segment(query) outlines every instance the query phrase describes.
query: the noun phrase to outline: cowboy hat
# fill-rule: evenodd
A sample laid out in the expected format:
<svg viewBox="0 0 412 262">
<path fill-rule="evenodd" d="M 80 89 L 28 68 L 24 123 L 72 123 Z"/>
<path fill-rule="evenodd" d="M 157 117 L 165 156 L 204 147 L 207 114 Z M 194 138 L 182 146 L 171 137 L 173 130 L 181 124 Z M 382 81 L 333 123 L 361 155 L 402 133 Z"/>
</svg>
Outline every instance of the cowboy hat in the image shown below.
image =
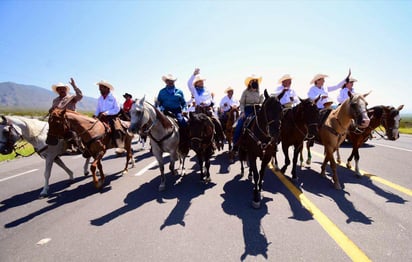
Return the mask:
<svg viewBox="0 0 412 262">
<path fill-rule="evenodd" d="M 122 96 L 125 98 L 129 97 L 132 98 L 132 95 L 128 93 L 126 93 Z"/>
<path fill-rule="evenodd" d="M 57 88 L 60 87 L 64 87 L 66 88 L 66 92 L 69 92 L 70 88 L 68 85 L 61 82 L 58 83 L 53 85 L 52 86 L 52 90 L 57 93 Z"/>
<path fill-rule="evenodd" d="M 291 79 L 289 80 L 292 80 L 292 77 L 288 74 L 286 74 L 282 76 L 278 81 L 278 82 L 280 85 L 283 81 Z"/>
<path fill-rule="evenodd" d="M 312 84 L 316 82 L 317 80 L 328 77 L 328 75 L 322 74 L 317 74 L 317 76 L 316 74 L 312 80 L 311 80 L 310 84 Z"/>
<path fill-rule="evenodd" d="M 328 96 L 327 98 L 323 99 L 323 105 L 329 104 L 327 103 L 333 104 L 334 102 L 332 98 Z"/>
<path fill-rule="evenodd" d="M 251 75 L 250 76 L 246 78 L 244 84 L 245 82 L 246 87 L 248 87 L 250 81 L 256 79 L 254 80 L 258 80 L 259 85 L 260 85 L 262 78 L 263 77 L 257 76 L 254 74 L 253 74 Z"/>
<path fill-rule="evenodd" d="M 171 74 L 167 74 L 167 75 L 162 76 L 162 80 L 165 82 L 167 80 L 175 81 L 178 79 Z"/>
<path fill-rule="evenodd" d="M 98 82 L 95 84 L 99 86 L 101 85 L 106 87 L 110 89 L 111 91 L 114 90 L 113 86 L 111 84 L 104 80 L 102 80 Z"/>
<path fill-rule="evenodd" d="M 233 88 L 229 86 L 230 87 L 226 88 L 224 92 L 227 93 L 230 91 L 234 91 L 234 89 Z"/>
<path fill-rule="evenodd" d="M 354 77 L 349 77 L 348 82 L 357 82 L 357 79 L 353 78 Z"/>
<path fill-rule="evenodd" d="M 200 81 L 204 81 L 207 79 L 203 77 L 199 74 L 197 75 L 196 75 L 193 81 L 193 85 L 195 85 L 196 82 Z"/>
</svg>

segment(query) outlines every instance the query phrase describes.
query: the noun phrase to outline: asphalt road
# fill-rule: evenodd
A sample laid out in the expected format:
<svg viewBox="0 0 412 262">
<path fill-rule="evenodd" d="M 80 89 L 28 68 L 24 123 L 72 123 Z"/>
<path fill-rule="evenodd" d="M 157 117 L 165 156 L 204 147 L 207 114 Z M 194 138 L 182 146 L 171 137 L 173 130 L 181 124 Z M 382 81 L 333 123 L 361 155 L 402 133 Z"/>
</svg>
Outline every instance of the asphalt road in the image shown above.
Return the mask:
<svg viewBox="0 0 412 262">
<path fill-rule="evenodd" d="M 69 184 L 63 170 L 54 165 L 51 181 L 50 196 L 42 199 L 37 198 L 43 185 L 43 160 L 36 156 L 0 163 L 0 261 L 224 261 L 351 261 L 410 261 L 412 257 L 412 233 L 412 178 L 411 174 L 412 136 L 403 135 L 398 141 L 372 140 L 360 149 L 363 178 L 356 178 L 353 171 L 340 166 L 338 172 L 344 188 L 340 192 L 334 189 L 330 181 L 319 176 L 323 148 L 315 144 L 311 168 L 303 167 L 298 170 L 299 182 L 293 185 L 289 180 L 290 168 L 286 171 L 286 177 L 267 168 L 263 188 L 263 205 L 258 211 L 251 207 L 252 183 L 239 175 L 240 163 L 228 164 L 226 152 L 217 152 L 211 166 L 212 182 L 206 185 L 199 181 L 198 169 L 192 150 L 186 165 L 186 177 L 167 175 L 167 190 L 158 193 L 159 173 L 154 157 L 146 149 L 135 153 L 138 165 L 122 177 L 120 172 L 126 158 L 114 156 L 110 150 L 102 163 L 107 177 L 105 188 L 99 192 L 93 187 L 91 177 L 84 177 L 82 173 L 83 159 L 79 156 L 66 156 L 62 159 L 75 173 L 75 183 Z M 344 144 L 340 151 L 344 160 L 348 157 L 350 148 Z M 283 164 L 283 153 L 278 153 L 279 162 Z M 138 149 L 140 145 L 135 144 L 133 148 Z"/>
</svg>

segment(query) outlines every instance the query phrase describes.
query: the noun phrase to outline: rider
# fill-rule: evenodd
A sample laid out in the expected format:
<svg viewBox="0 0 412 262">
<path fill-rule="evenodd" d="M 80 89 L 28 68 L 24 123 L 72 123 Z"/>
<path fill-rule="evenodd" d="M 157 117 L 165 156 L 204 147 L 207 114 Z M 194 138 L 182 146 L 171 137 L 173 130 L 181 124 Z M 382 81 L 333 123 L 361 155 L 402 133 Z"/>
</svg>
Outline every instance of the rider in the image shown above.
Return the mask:
<svg viewBox="0 0 412 262">
<path fill-rule="evenodd" d="M 124 114 L 128 121 L 130 121 L 130 110 L 134 102 L 132 99 L 132 95 L 128 93 L 126 93 L 122 96 L 126 99 L 125 100 L 123 104 L 123 108 L 122 109 Z"/>
<path fill-rule="evenodd" d="M 95 119 L 96 117 L 103 122 L 108 123 L 110 127 L 113 141 L 118 148 L 122 148 L 124 147 L 122 138 L 124 134 L 121 126 L 120 121 L 117 117 L 118 113 L 119 113 L 120 109 L 119 105 L 116 99 L 111 92 L 115 88 L 108 82 L 103 80 L 96 83 L 99 88 L 101 95 L 98 99 L 95 113 L 93 116 Z"/>
<path fill-rule="evenodd" d="M 223 129 L 225 129 L 229 111 L 233 108 L 238 108 L 239 106 L 239 101 L 233 97 L 234 91 L 235 90 L 231 87 L 228 87 L 225 91 L 225 92 L 227 95 L 222 98 L 220 104 L 220 120 L 222 124 Z"/>
<path fill-rule="evenodd" d="M 237 152 L 239 148 L 239 141 L 243 127 L 244 122 L 247 117 L 251 115 L 255 115 L 260 105 L 263 101 L 263 97 L 260 95 L 259 88 L 260 82 L 261 84 L 262 77 L 253 74 L 245 79 L 245 84 L 247 88 L 242 93 L 240 101 L 240 106 L 241 114 L 239 118 L 234 132 L 233 143 L 234 143 L 233 152 Z"/>
<path fill-rule="evenodd" d="M 180 138 L 179 143 L 181 145 L 188 141 L 188 133 L 187 129 L 188 125 L 185 118 L 183 116 L 183 112 L 186 108 L 186 101 L 184 97 L 183 91 L 175 87 L 175 81 L 178 79 L 171 74 L 166 74 L 168 75 L 162 76 L 162 80 L 165 82 L 166 86 L 160 90 L 157 99 L 157 104 L 161 111 L 173 113 L 177 120 L 178 121 Z"/>
<path fill-rule="evenodd" d="M 187 84 L 190 91 L 195 100 L 196 106 L 195 113 L 206 113 L 212 120 L 215 126 L 216 141 L 218 148 L 223 149 L 224 138 L 224 134 L 221 125 L 219 121 L 213 112 L 213 99 L 212 94 L 204 85 L 205 78 L 200 75 L 200 68 L 195 68 L 194 72 L 189 79 Z"/>
<path fill-rule="evenodd" d="M 337 98 L 338 103 L 340 104 L 344 102 L 345 100 L 349 98 L 348 93 L 349 92 L 353 94 L 355 93 L 354 88 L 353 89 L 354 82 L 358 82 L 357 81 L 355 78 L 349 77 L 348 79 L 347 77 L 345 84 L 343 85 Z"/>
<path fill-rule="evenodd" d="M 300 102 L 296 93 L 291 87 L 292 81 L 292 77 L 288 74 L 284 74 L 278 81 L 278 83 L 282 84 L 280 86 L 276 88 L 275 93 L 276 96 L 280 95 L 283 91 L 284 93 L 280 101 L 280 102 L 284 108 L 290 108 L 297 105 Z"/>
<path fill-rule="evenodd" d="M 70 78 L 70 84 L 75 92 L 74 96 L 69 94 L 70 88 L 68 85 L 60 82 L 56 84 L 52 85 L 51 89 L 60 96 L 53 99 L 52 106 L 49 110 L 49 114 L 56 108 L 63 109 L 67 109 L 71 110 L 76 111 L 76 106 L 77 102 L 83 98 L 82 92 L 77 86 L 73 78 Z M 78 151 L 78 146 L 76 141 L 78 137 L 71 131 L 71 137 L 67 141 L 67 153 L 73 153 Z M 49 131 L 46 139 L 47 144 L 56 144 L 57 141 L 53 142 L 49 135 Z"/>
<path fill-rule="evenodd" d="M 328 97 L 328 92 L 337 90 L 339 89 L 345 84 L 346 80 L 349 76 L 334 86 L 324 87 L 325 78 L 329 76 L 327 75 L 322 74 L 318 74 L 313 77 L 313 78 L 310 83 L 311 84 L 315 84 L 309 89 L 308 93 L 308 97 L 313 101 L 319 97 L 319 95 L 321 99 L 317 102 L 317 105 L 319 109 L 323 109 L 324 107 L 324 102 Z"/>
</svg>

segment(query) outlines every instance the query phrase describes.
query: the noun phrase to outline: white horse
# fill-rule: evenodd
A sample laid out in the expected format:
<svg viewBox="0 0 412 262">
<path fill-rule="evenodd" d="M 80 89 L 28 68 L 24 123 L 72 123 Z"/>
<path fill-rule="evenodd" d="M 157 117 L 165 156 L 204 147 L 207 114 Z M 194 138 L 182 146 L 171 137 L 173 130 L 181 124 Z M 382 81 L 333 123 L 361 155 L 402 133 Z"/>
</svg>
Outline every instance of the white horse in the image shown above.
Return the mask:
<svg viewBox="0 0 412 262">
<path fill-rule="evenodd" d="M 134 133 L 140 133 L 149 136 L 153 155 L 154 155 L 158 162 L 161 174 L 161 182 L 159 186 L 159 191 L 163 191 L 166 187 L 165 180 L 163 156 L 163 152 L 167 152 L 170 153 L 170 163 L 169 167 L 172 174 L 176 174 L 175 165 L 176 160 L 180 160 L 182 176 L 184 173 L 184 161 L 189 149 L 180 151 L 179 146 L 179 128 L 176 121 L 173 118 L 166 116 L 152 105 L 144 100 L 146 99 L 144 98 L 135 101 L 130 111 L 131 117 L 130 128 L 128 129 Z"/>
<path fill-rule="evenodd" d="M 49 180 L 53 163 L 54 162 L 68 173 L 71 182 L 73 179 L 73 173 L 63 162 L 59 156 L 65 152 L 65 141 L 59 138 L 57 145 L 47 145 L 46 142 L 47 134 L 49 126 L 47 122 L 18 116 L 1 116 L 2 120 L 0 123 L 0 154 L 9 154 L 15 150 L 16 142 L 21 139 L 25 140 L 33 146 L 36 153 L 37 153 L 46 161 L 44 175 L 45 181 L 44 186 L 40 194 L 40 197 L 47 196 L 49 187 Z M 88 175 L 88 168 L 89 158 L 87 158 L 83 167 L 84 171 L 84 175 Z"/>
</svg>

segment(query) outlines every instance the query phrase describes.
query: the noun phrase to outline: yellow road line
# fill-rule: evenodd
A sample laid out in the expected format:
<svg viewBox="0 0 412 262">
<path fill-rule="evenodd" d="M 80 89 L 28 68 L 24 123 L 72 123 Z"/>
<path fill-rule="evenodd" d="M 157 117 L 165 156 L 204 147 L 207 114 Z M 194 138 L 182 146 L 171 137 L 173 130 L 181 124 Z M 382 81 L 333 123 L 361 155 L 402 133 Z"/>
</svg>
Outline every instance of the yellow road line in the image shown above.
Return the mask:
<svg viewBox="0 0 412 262">
<path fill-rule="evenodd" d="M 352 261 L 371 261 L 363 251 L 352 241 L 320 210 L 297 188 L 279 171 L 275 171 L 274 167 L 269 163 L 268 167 L 272 170 L 272 171 L 280 180 L 292 193 L 303 206 L 312 214 L 314 218 L 337 244 L 341 247 L 344 252 L 349 256 Z"/>
<path fill-rule="evenodd" d="M 367 177 L 374 181 L 378 182 L 394 189 L 401 192 L 406 194 L 410 196 L 412 196 L 412 190 L 394 183 L 382 178 L 365 171 L 361 170 L 359 170 L 360 174 Z M 324 155 L 314 151 L 310 151 L 314 154 L 322 158 L 323 160 Z M 341 163 L 340 166 L 347 168 L 346 165 Z M 354 171 L 356 170 L 352 167 L 351 170 Z"/>
</svg>

